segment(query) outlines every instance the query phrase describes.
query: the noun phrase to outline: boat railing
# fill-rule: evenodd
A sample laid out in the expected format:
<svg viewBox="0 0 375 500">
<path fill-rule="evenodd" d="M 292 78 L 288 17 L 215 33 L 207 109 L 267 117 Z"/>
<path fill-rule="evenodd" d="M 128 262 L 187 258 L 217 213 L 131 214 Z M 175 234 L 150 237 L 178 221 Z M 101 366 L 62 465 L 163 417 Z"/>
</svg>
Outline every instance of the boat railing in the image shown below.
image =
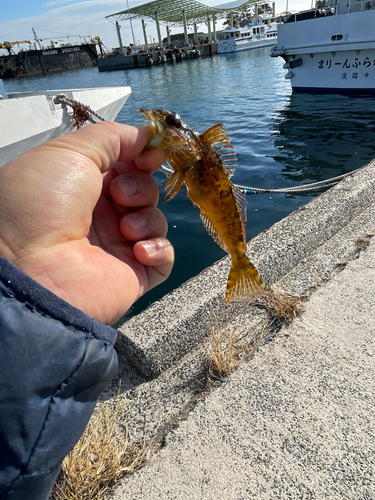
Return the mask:
<svg viewBox="0 0 375 500">
<path fill-rule="evenodd" d="M 318 0 L 314 9 L 312 9 L 291 14 L 286 14 L 285 22 L 293 22 L 315 18 L 353 13 L 362 11 L 375 10 L 375 0 Z"/>
</svg>

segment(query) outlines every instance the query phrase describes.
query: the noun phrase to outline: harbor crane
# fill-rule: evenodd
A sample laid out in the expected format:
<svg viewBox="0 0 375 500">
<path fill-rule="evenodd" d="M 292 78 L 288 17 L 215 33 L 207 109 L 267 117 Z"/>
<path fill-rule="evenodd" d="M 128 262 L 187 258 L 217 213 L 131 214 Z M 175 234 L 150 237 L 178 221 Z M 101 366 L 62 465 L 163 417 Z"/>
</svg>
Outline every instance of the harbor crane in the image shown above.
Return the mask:
<svg viewBox="0 0 375 500">
<path fill-rule="evenodd" d="M 18 45 L 19 50 L 20 48 L 20 44 L 28 43 L 30 46 L 31 42 L 29 40 L 26 40 L 22 41 L 17 41 L 13 42 L 5 41 L 2 43 L 0 43 L 0 48 L 5 49 L 8 51 L 9 55 L 12 55 L 13 51 L 12 47 L 15 45 Z"/>
</svg>

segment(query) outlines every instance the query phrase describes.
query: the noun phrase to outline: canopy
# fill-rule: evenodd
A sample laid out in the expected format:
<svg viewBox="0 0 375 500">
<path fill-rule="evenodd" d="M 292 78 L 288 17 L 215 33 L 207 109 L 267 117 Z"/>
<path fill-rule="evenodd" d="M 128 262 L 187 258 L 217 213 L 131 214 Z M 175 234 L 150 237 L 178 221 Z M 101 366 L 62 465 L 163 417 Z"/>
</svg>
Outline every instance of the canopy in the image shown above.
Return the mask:
<svg viewBox="0 0 375 500">
<path fill-rule="evenodd" d="M 208 17 L 214 15 L 218 18 L 226 18 L 230 11 L 239 10 L 243 10 L 249 5 L 256 2 L 258 0 L 249 0 L 229 3 L 220 7 L 213 7 L 207 6 L 195 0 L 156 0 L 106 16 L 107 19 L 117 21 L 140 18 L 150 19 L 155 21 L 155 11 L 160 23 L 171 26 L 179 26 L 183 25 L 183 20 L 182 13 L 184 10 L 186 21 L 201 23 L 206 21 Z"/>
</svg>

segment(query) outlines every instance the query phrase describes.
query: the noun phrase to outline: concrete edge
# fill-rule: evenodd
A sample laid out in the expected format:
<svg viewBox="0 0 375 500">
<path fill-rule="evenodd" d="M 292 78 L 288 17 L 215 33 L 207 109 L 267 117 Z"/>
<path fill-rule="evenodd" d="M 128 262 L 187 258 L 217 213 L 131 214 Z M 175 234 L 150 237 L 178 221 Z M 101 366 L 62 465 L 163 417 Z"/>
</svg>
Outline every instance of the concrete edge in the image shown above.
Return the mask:
<svg viewBox="0 0 375 500">
<path fill-rule="evenodd" d="M 156 377 L 180 360 L 207 337 L 207 333 L 214 326 L 220 327 L 239 314 L 245 304 L 226 307 L 224 301 L 225 286 L 230 262 L 230 258 L 226 257 L 187 282 L 131 320 L 120 326 L 116 348 L 147 377 Z M 288 216 L 248 242 L 247 253 L 268 286 L 279 281 L 320 247 L 332 238 L 375 202 L 375 161 L 371 161 L 367 166 Z"/>
</svg>

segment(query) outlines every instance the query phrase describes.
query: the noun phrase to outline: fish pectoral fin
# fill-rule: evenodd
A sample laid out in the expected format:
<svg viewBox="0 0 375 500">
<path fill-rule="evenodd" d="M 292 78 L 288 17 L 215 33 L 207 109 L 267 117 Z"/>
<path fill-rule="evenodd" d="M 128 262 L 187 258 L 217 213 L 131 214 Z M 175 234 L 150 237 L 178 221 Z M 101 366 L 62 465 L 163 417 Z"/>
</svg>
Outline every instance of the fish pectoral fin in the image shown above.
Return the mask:
<svg viewBox="0 0 375 500">
<path fill-rule="evenodd" d="M 245 224 L 247 220 L 247 203 L 246 194 L 242 192 L 240 188 L 232 184 L 231 183 L 232 192 L 234 196 L 237 208 L 240 213 L 242 219 Z"/>
<path fill-rule="evenodd" d="M 200 213 L 200 217 L 205 228 L 210 235 L 214 240 L 225 252 L 229 253 L 228 250 L 227 246 L 224 241 L 222 237 L 220 235 L 214 223 L 210 217 L 208 215 L 201 211 Z"/>
<path fill-rule="evenodd" d="M 230 146 L 230 139 L 227 138 L 227 132 L 224 131 L 222 127 L 223 127 L 224 123 L 220 123 L 215 125 L 214 125 L 205 131 L 201 136 L 211 147 L 215 144 L 219 143 L 223 143 L 228 146 Z"/>
<path fill-rule="evenodd" d="M 167 181 L 165 185 L 164 191 L 166 192 L 164 202 L 165 203 L 169 201 L 175 197 L 179 191 L 184 181 L 186 176 L 186 171 L 176 171 L 171 174 Z"/>
</svg>

